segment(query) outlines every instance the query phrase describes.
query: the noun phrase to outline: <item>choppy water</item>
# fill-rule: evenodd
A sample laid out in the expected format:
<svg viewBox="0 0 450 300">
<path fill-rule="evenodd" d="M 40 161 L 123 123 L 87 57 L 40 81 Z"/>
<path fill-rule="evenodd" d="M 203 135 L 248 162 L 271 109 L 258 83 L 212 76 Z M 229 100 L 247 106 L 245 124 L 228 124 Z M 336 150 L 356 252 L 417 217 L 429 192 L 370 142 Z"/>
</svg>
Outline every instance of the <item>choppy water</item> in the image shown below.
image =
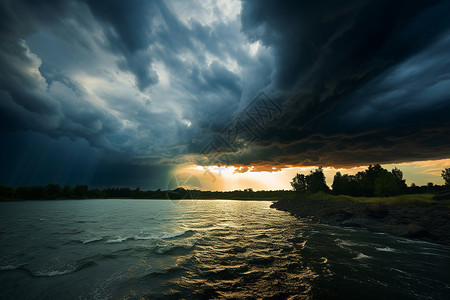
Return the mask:
<svg viewBox="0 0 450 300">
<path fill-rule="evenodd" d="M 36 201 L 0 203 L 0 299 L 167 299 L 211 299 L 271 298 L 311 299 L 447 299 L 450 294 L 450 248 L 443 246 L 397 238 L 388 235 L 371 233 L 365 230 L 348 229 L 313 224 L 305 220 L 298 220 L 286 213 L 269 208 L 271 201 L 183 201 L 176 204 L 167 200 L 77 200 L 73 201 Z"/>
</svg>

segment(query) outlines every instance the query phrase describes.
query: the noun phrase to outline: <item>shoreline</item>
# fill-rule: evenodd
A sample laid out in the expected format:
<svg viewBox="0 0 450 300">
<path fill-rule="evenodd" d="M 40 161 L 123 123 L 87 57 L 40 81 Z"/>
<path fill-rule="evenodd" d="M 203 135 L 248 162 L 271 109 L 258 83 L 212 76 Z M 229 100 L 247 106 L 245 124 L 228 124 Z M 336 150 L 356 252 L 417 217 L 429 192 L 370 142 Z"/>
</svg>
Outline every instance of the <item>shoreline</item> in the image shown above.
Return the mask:
<svg viewBox="0 0 450 300">
<path fill-rule="evenodd" d="M 385 233 L 400 237 L 414 239 L 450 246 L 450 208 L 440 204 L 433 204 L 428 207 L 389 205 L 382 203 L 358 203 L 342 202 L 330 200 L 314 200 L 303 198 L 305 199 L 283 199 L 274 203 L 269 207 L 285 211 L 298 218 L 307 218 L 319 223 L 337 226 L 366 228 L 370 231 Z"/>
</svg>

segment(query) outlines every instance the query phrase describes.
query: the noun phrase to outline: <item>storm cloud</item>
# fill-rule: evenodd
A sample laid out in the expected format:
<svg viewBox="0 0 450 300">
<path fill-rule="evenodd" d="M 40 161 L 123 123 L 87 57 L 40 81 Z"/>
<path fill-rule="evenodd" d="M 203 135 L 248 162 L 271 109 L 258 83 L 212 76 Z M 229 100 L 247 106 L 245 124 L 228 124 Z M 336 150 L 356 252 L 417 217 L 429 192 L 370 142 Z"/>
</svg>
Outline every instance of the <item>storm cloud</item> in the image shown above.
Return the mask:
<svg viewBox="0 0 450 300">
<path fill-rule="evenodd" d="M 259 40 L 265 45 L 274 49 L 277 88 L 288 91 L 283 106 L 284 116 L 271 124 L 267 134 L 241 156 L 241 163 L 248 164 L 267 161 L 270 156 L 273 164 L 288 165 L 316 165 L 346 167 L 376 163 L 386 163 L 445 158 L 450 155 L 450 122 L 448 118 L 450 111 L 450 91 L 447 87 L 450 73 L 449 54 L 450 23 L 446 15 L 450 10 L 449 1 L 375 1 L 338 3 L 333 1 L 292 1 L 279 5 L 271 1 L 244 2 L 242 13 L 243 31 L 253 40 Z"/>
<path fill-rule="evenodd" d="M 230 153 L 230 164 L 272 166 L 302 165 L 347 166 L 444 158 L 450 156 L 449 124 L 450 26 L 448 1 L 347 1 L 343 4 L 335 1 L 174 1 L 115 1 L 5 0 L 0 3 L 0 130 L 2 144 L 28 148 L 32 139 L 49 146 L 37 147 L 29 151 L 2 151 L 1 162 L 8 162 L 0 182 L 14 185 L 33 182 L 33 176 L 20 176 L 13 180 L 9 175 L 21 169 L 20 162 L 59 149 L 51 156 L 62 164 L 71 157 L 71 150 L 80 148 L 92 165 L 88 174 L 74 176 L 82 181 L 99 185 L 116 184 L 123 174 L 167 174 L 177 165 L 197 161 L 193 158 L 229 124 L 239 116 L 258 93 L 264 90 L 279 105 L 283 113 L 269 124 L 266 131 L 237 153 Z"/>
</svg>

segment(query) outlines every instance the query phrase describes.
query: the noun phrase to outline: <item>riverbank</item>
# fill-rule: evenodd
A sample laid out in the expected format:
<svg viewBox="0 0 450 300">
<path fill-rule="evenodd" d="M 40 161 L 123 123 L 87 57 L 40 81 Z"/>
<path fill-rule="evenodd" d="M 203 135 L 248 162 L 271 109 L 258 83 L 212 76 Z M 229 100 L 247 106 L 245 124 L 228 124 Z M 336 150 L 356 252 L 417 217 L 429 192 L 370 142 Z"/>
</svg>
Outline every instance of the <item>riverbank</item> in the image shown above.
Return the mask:
<svg viewBox="0 0 450 300">
<path fill-rule="evenodd" d="M 387 233 L 396 236 L 421 240 L 450 246 L 450 208 L 439 203 L 433 203 L 426 207 L 411 205 L 390 205 L 383 203 L 359 203 L 345 202 L 333 200 L 309 199 L 305 197 L 300 199 L 283 199 L 272 204 L 271 207 L 280 210 L 288 212 L 292 215 L 299 218 L 307 218 L 325 224 L 348 227 L 358 227 L 365 228 L 371 231 Z"/>
</svg>

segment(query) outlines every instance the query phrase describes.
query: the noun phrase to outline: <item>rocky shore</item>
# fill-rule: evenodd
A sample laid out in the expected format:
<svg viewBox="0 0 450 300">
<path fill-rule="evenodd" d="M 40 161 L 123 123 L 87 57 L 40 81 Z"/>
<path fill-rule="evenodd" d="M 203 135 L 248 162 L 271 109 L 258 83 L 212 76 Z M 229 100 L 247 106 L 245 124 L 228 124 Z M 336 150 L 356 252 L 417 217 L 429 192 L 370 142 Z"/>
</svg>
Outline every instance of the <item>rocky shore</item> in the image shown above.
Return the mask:
<svg viewBox="0 0 450 300">
<path fill-rule="evenodd" d="M 308 218 L 321 223 L 332 225 L 350 227 L 359 227 L 366 228 L 370 231 L 388 233 L 396 236 L 415 239 L 446 245 L 450 245 L 450 208 L 440 204 L 434 204 L 428 207 L 386 205 L 382 203 L 358 203 L 340 202 L 328 200 L 292 199 L 284 199 L 272 204 L 271 207 L 288 212 L 292 215 L 299 218 Z"/>
</svg>

